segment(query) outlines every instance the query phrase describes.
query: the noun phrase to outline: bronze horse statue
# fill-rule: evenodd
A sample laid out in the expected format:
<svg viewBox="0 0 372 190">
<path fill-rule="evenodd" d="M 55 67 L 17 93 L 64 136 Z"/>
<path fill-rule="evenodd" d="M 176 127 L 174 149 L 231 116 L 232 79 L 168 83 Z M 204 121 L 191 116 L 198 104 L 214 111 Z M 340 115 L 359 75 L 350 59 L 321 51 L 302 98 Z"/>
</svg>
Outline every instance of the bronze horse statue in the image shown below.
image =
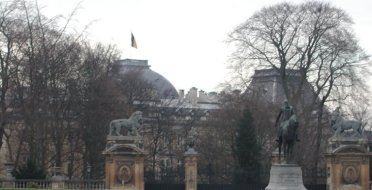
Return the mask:
<svg viewBox="0 0 372 190">
<path fill-rule="evenodd" d="M 341 134 L 346 130 L 350 130 L 351 129 L 353 130 L 352 133 L 354 136 L 362 136 L 362 124 L 360 121 L 344 119 L 341 115 L 338 108 L 331 114 L 331 121 L 330 119 L 332 129 L 335 131 L 335 134 L 333 135 L 337 136 Z"/>
<path fill-rule="evenodd" d="M 297 139 L 296 132 L 298 127 L 298 123 L 297 118 L 295 114 L 293 114 L 289 119 L 285 121 L 280 124 L 280 130 L 279 143 L 278 147 L 279 149 L 279 158 L 281 154 L 281 150 L 283 149 L 283 155 L 288 157 L 292 155 L 294 144 Z"/>
<path fill-rule="evenodd" d="M 128 136 L 137 136 L 139 135 L 138 131 L 141 126 L 143 118 L 142 117 L 142 112 L 140 111 L 136 111 L 127 119 L 120 119 L 112 120 L 110 123 L 110 130 L 109 135 L 112 136 L 122 136 L 122 134 L 120 132 L 122 128 L 127 129 L 128 131 Z"/>
</svg>

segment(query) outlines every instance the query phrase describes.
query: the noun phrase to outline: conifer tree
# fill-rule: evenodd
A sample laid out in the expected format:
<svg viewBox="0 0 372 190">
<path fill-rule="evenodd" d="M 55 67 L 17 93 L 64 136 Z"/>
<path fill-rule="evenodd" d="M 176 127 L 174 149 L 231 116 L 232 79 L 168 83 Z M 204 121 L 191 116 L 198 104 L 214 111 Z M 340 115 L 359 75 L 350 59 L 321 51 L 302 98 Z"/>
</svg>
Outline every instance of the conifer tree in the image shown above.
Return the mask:
<svg viewBox="0 0 372 190">
<path fill-rule="evenodd" d="M 255 183 L 259 180 L 260 164 L 259 160 L 260 158 L 260 154 L 261 148 L 257 140 L 253 119 L 251 114 L 249 110 L 245 109 L 243 112 L 243 115 L 238 124 L 238 129 L 237 133 L 235 150 L 234 150 L 238 163 L 237 174 L 236 172 L 235 179 L 236 183 Z"/>
<path fill-rule="evenodd" d="M 46 178 L 46 174 L 44 170 L 36 164 L 36 162 L 30 159 L 28 159 L 26 163 L 18 168 L 14 170 L 13 169 L 12 175 L 17 179 L 44 179 Z"/>
</svg>

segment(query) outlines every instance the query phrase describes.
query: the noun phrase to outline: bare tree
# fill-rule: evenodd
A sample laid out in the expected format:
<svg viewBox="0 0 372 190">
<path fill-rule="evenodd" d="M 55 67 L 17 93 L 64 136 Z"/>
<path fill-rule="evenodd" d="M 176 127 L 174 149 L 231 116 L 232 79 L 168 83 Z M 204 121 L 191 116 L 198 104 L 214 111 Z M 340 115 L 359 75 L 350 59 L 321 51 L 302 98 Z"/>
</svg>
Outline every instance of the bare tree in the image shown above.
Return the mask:
<svg viewBox="0 0 372 190">
<path fill-rule="evenodd" d="M 72 177 L 72 169 L 80 164 L 73 163 L 82 151 L 82 145 L 86 145 L 89 155 L 84 160 L 93 164 L 101 150 L 93 152 L 94 148 L 88 147 L 94 143 L 87 142 L 89 139 L 96 140 L 104 144 L 104 140 L 98 134 L 102 134 L 103 127 L 110 118 L 114 109 L 112 105 L 118 106 L 116 99 L 118 92 L 109 78 L 108 73 L 114 60 L 118 60 L 118 50 L 113 46 L 104 46 L 99 44 L 93 47 L 83 37 L 82 33 L 74 34 L 65 31 L 75 13 L 76 9 L 65 19 L 59 16 L 51 18 L 44 17 L 37 4 L 24 1 L 8 1 L 0 3 L 0 64 L 1 90 L 0 99 L 1 112 L 0 123 L 0 149 L 3 141 L 1 137 L 5 136 L 11 160 L 15 161 L 16 165 L 26 157 L 38 162 L 40 166 L 46 168 L 51 166 L 53 162 L 59 166 L 69 160 L 69 176 Z M 98 117 L 100 110 L 103 114 L 103 119 L 91 126 Z M 82 128 L 90 130 L 82 134 Z M 90 108 L 94 109 L 96 113 L 91 112 Z"/>
<path fill-rule="evenodd" d="M 201 172 L 201 177 L 206 183 L 225 182 L 225 183 L 232 182 L 233 178 L 231 171 L 236 170 L 237 162 L 234 152 L 236 137 L 238 127 L 238 123 L 243 110 L 246 105 L 246 102 L 244 97 L 239 90 L 230 92 L 224 91 L 219 94 L 219 101 L 220 105 L 218 110 L 211 111 L 206 121 L 203 122 L 199 130 L 198 139 L 196 146 L 200 156 L 199 167 Z"/>
<path fill-rule="evenodd" d="M 106 137 L 108 133 L 108 124 L 110 120 L 124 110 L 126 107 L 119 99 L 121 95 L 120 92 L 113 81 L 109 78 L 109 68 L 119 56 L 117 49 L 112 46 L 104 46 L 98 43 L 96 47 L 91 47 L 87 44 L 85 44 L 83 52 L 81 56 L 82 60 L 81 64 L 77 71 L 77 83 L 76 94 L 79 107 L 75 108 L 78 113 L 77 118 L 79 125 L 79 134 L 85 148 L 83 155 L 83 176 L 87 176 L 86 170 L 88 164 L 92 166 L 92 177 L 99 178 L 103 176 L 103 156 L 101 153 L 105 147 Z"/>
<path fill-rule="evenodd" d="M 363 61 L 367 58 L 360 47 L 352 31 L 352 19 L 342 10 L 334 7 L 327 3 L 319 2 L 307 2 L 299 5 L 283 3 L 263 8 L 229 34 L 229 42 L 235 44 L 237 49 L 232 55 L 231 67 L 249 74 L 253 69 L 268 68 L 274 68 L 280 75 L 281 83 L 285 96 L 295 107 L 298 113 L 306 105 L 300 103 L 305 99 L 303 92 L 309 81 L 314 92 L 312 100 L 306 104 L 316 106 L 309 111 L 317 110 L 317 120 L 314 156 L 315 160 L 314 167 L 317 167 L 319 158 L 324 110 L 325 105 L 338 90 L 357 86 L 364 86 L 364 77 L 361 73 L 367 65 Z M 297 81 L 290 81 L 294 70 L 299 71 L 299 77 Z M 243 81 L 247 78 L 241 77 Z"/>
<path fill-rule="evenodd" d="M 19 150 L 15 160 L 17 165 L 22 145 L 27 147 L 31 160 L 37 160 L 41 166 L 50 166 L 52 161 L 59 165 L 61 164 L 63 144 L 66 136 L 65 131 L 66 121 L 65 114 L 68 108 L 66 102 L 68 95 L 68 83 L 73 77 L 77 67 L 74 63 L 79 61 L 79 53 L 81 50 L 79 43 L 80 35 L 73 36 L 64 31 L 69 22 L 69 18 L 63 27 L 58 27 L 61 17 L 57 17 L 50 19 L 41 14 L 37 4 L 28 3 L 24 1 L 18 1 L 17 8 L 18 13 L 13 19 L 19 20 L 18 26 L 23 38 L 17 39 L 17 47 L 19 50 L 17 54 L 19 61 L 14 63 L 17 71 L 13 84 L 15 89 L 13 92 L 17 95 L 13 97 L 18 103 L 18 108 L 25 126 L 20 135 L 22 136 L 19 146 Z M 48 148 L 51 141 L 54 146 L 54 151 Z M 26 145 L 23 141 L 27 141 Z"/>
<path fill-rule="evenodd" d="M 11 114 L 10 110 L 14 107 L 14 102 L 9 101 L 10 94 L 13 89 L 14 91 L 14 78 L 17 74 L 17 65 L 21 58 L 19 55 L 20 50 L 20 46 L 17 44 L 23 44 L 25 41 L 25 39 L 22 27 L 24 23 L 16 18 L 20 11 L 19 9 L 20 3 L 19 1 L 14 1 L 12 2 L 0 2 L 0 49 L 1 47 L 0 56 L 0 76 L 1 80 L 0 84 L 1 89 L 0 98 L 0 110 L 1 114 L 0 119 L 0 149 L 3 144 L 3 137 L 9 138 L 10 134 L 5 131 L 5 127 L 6 127 L 9 121 Z"/>
<path fill-rule="evenodd" d="M 186 150 L 186 142 L 192 130 L 194 130 L 201 124 L 201 117 L 203 117 L 205 113 L 200 109 L 189 107 L 184 100 L 176 99 L 160 99 L 162 100 L 153 101 L 152 104 L 145 107 L 141 106 L 146 113 L 146 126 L 144 131 L 145 141 L 145 149 L 150 152 L 146 160 L 149 165 L 147 168 L 149 174 L 150 180 L 160 180 L 169 182 L 177 180 L 172 174 L 181 171 L 181 164 L 183 160 L 183 155 Z M 165 178 L 168 176 L 172 176 L 174 178 Z M 155 177 L 159 175 L 159 179 Z M 182 178 L 178 178 L 179 181 Z"/>
</svg>

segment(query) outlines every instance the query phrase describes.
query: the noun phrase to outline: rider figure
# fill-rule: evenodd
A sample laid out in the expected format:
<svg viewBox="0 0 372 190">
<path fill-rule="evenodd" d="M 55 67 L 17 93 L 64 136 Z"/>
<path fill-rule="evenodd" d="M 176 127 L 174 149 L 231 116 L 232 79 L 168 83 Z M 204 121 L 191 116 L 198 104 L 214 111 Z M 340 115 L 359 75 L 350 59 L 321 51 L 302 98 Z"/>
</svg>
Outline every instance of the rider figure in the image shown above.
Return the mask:
<svg viewBox="0 0 372 190">
<path fill-rule="evenodd" d="M 282 129 L 281 131 L 282 126 L 285 121 L 289 120 L 290 117 L 294 114 L 293 107 L 289 105 L 288 100 L 284 100 L 283 105 L 281 108 L 276 120 L 275 125 L 275 126 L 277 129 L 277 137 L 276 141 L 279 142 L 279 140 L 282 136 Z M 296 140 L 299 141 L 297 135 L 296 136 Z"/>
</svg>

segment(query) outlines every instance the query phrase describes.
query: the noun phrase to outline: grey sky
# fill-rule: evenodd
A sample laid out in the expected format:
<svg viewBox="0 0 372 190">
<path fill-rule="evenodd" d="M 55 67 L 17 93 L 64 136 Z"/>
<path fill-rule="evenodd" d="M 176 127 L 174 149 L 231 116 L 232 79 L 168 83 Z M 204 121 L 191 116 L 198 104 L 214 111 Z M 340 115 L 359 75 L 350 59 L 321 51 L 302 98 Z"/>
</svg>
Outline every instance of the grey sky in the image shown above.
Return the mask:
<svg viewBox="0 0 372 190">
<path fill-rule="evenodd" d="M 89 36 L 91 40 L 117 44 L 124 58 L 148 59 L 152 69 L 165 77 L 178 89 L 188 89 L 194 86 L 205 91 L 213 91 L 218 83 L 223 82 L 227 74 L 226 65 L 227 58 L 231 50 L 224 41 L 231 30 L 251 16 L 255 11 L 259 11 L 262 7 L 282 2 L 282 0 L 153 0 L 87 0 L 83 1 L 73 0 L 39 0 L 39 5 L 44 7 L 43 12 L 48 15 L 62 14 L 67 15 L 80 1 L 80 8 L 72 25 L 81 27 L 94 21 L 88 29 Z M 372 55 L 372 42 L 371 38 L 372 32 L 372 0 L 334 0 L 329 2 L 335 6 L 345 10 L 353 19 L 355 23 L 354 27 L 356 36 L 360 40 L 360 44 L 368 53 Z M 139 49 L 130 48 L 130 31 L 134 33 Z M 293 2 L 303 2 L 301 0 Z"/>
</svg>

